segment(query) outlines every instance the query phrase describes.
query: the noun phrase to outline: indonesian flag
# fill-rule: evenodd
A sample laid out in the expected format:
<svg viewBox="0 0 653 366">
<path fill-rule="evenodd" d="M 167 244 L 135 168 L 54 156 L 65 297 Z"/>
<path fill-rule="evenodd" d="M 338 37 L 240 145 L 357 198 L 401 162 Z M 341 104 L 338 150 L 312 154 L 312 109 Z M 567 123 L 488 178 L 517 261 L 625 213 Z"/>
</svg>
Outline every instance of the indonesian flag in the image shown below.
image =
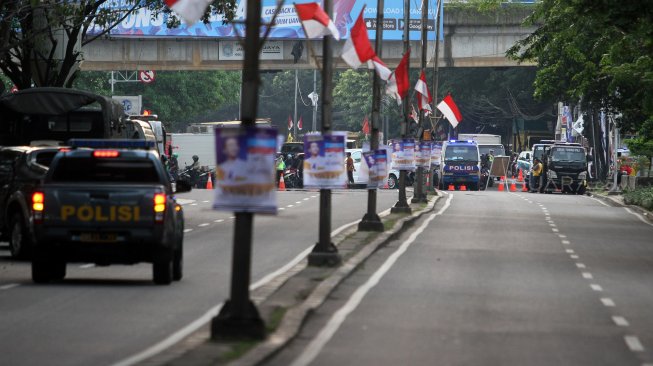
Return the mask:
<svg viewBox="0 0 653 366">
<path fill-rule="evenodd" d="M 388 84 L 386 88 L 386 94 L 391 96 L 397 100 L 398 105 L 401 105 L 403 99 L 407 96 L 409 89 L 409 76 L 408 63 L 410 56 L 410 48 L 403 56 L 400 62 L 397 67 L 388 80 Z"/>
<path fill-rule="evenodd" d="M 363 17 L 364 7 L 350 31 L 350 36 L 347 40 L 343 48 L 343 52 L 341 56 L 348 65 L 354 69 L 358 68 L 362 64 L 366 62 L 369 69 L 374 69 L 382 80 L 388 80 L 391 74 L 390 70 L 376 54 L 371 45 Z"/>
<path fill-rule="evenodd" d="M 417 97 L 418 101 L 418 109 L 421 111 L 425 111 L 426 116 L 427 115 L 433 112 L 430 104 L 432 101 L 432 97 L 430 92 L 426 83 L 426 78 L 424 70 L 422 70 L 420 76 L 420 77 L 415 86 L 415 89 L 418 93 Z"/>
<path fill-rule="evenodd" d="M 311 3 L 295 4 L 297 14 L 302 23 L 306 36 L 310 39 L 322 37 L 330 33 L 337 40 L 339 40 L 339 33 L 335 25 L 324 10 L 317 3 L 313 2 Z"/>
<path fill-rule="evenodd" d="M 460 122 L 461 122 L 463 118 L 457 106 L 449 94 L 437 106 L 438 110 L 442 112 L 444 116 L 451 124 L 455 129 Z"/>
<path fill-rule="evenodd" d="M 205 13 L 206 9 L 211 2 L 211 0 L 165 0 L 166 5 L 173 11 L 177 14 L 189 25 L 191 25 L 200 20 Z"/>
<path fill-rule="evenodd" d="M 293 128 L 294 124 L 292 119 L 291 116 L 289 116 L 288 121 L 288 130 L 291 130 Z"/>
<path fill-rule="evenodd" d="M 297 128 L 300 130 L 304 129 L 303 128 L 303 121 L 301 115 L 298 121 Z"/>
<path fill-rule="evenodd" d="M 362 128 L 362 132 L 366 135 L 370 134 L 370 128 L 369 121 L 367 117 L 368 116 L 365 116 L 363 122 Z"/>
</svg>

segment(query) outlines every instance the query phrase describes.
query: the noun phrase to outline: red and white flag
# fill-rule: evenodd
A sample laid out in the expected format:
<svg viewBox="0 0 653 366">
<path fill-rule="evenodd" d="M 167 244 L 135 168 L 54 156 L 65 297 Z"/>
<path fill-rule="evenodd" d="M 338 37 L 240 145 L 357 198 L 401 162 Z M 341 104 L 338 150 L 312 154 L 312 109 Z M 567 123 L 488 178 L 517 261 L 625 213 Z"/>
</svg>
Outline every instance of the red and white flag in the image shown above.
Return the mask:
<svg viewBox="0 0 653 366">
<path fill-rule="evenodd" d="M 437 106 L 438 110 L 442 112 L 444 116 L 451 124 L 455 129 L 459 123 L 463 120 L 463 118 L 457 106 L 450 95 L 447 95 Z"/>
<path fill-rule="evenodd" d="M 293 128 L 294 124 L 292 119 L 291 116 L 289 116 L 288 121 L 288 130 L 291 130 Z"/>
<path fill-rule="evenodd" d="M 410 55 L 410 48 L 403 56 L 400 62 L 397 67 L 388 80 L 388 82 L 385 93 L 393 97 L 397 100 L 398 105 L 401 105 L 402 101 L 407 95 L 409 90 L 409 80 L 408 63 Z"/>
<path fill-rule="evenodd" d="M 368 35 L 366 26 L 363 17 L 364 7 L 350 31 L 350 35 L 345 43 L 341 57 L 348 65 L 354 69 L 358 68 L 362 63 L 367 63 L 369 69 L 374 69 L 382 80 L 388 80 L 391 74 L 391 71 L 376 54 L 371 45 Z"/>
<path fill-rule="evenodd" d="M 187 24 L 191 25 L 200 20 L 205 13 L 206 9 L 211 2 L 211 0 L 165 0 L 166 5 L 173 11 L 181 17 Z"/>
<path fill-rule="evenodd" d="M 297 126 L 298 130 L 302 130 L 303 128 L 303 121 L 301 115 L 300 118 L 299 118 Z"/>
<path fill-rule="evenodd" d="M 432 108 L 430 104 L 432 101 L 432 97 L 430 92 L 426 83 L 426 78 L 424 70 L 422 70 L 420 76 L 420 77 L 415 86 L 415 90 L 417 91 L 418 107 L 419 111 L 425 111 L 426 116 L 427 115 L 433 112 Z"/>
<path fill-rule="evenodd" d="M 365 116 L 363 122 L 362 128 L 362 132 L 366 135 L 370 134 L 370 128 L 369 121 L 367 116 Z"/>
<path fill-rule="evenodd" d="M 326 12 L 322 9 L 318 3 L 312 2 L 313 3 L 295 4 L 297 14 L 302 23 L 307 38 L 312 39 L 321 37 L 331 33 L 335 40 L 339 40 L 340 38 L 339 33 L 333 21 L 329 17 Z"/>
</svg>

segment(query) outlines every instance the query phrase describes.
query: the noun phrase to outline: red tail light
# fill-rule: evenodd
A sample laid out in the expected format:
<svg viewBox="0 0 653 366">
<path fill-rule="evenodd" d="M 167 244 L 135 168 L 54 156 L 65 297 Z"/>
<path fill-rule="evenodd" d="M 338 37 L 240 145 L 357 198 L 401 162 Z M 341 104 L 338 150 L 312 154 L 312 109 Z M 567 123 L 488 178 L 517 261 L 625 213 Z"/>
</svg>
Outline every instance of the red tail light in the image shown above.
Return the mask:
<svg viewBox="0 0 653 366">
<path fill-rule="evenodd" d="M 93 157 L 98 158 L 115 158 L 119 156 L 120 155 L 119 151 L 115 150 L 96 150 L 94 151 L 93 152 Z"/>
<path fill-rule="evenodd" d="M 166 210 L 166 204 L 167 198 L 165 194 L 161 193 L 156 193 L 158 194 L 155 194 L 153 199 L 154 203 L 154 207 L 155 219 L 156 222 L 163 222 L 165 210 Z"/>
<path fill-rule="evenodd" d="M 33 193 L 32 198 L 32 204 L 33 218 L 35 223 L 41 223 L 43 218 L 44 202 L 44 196 L 43 192 L 38 192 L 38 191 Z"/>
</svg>

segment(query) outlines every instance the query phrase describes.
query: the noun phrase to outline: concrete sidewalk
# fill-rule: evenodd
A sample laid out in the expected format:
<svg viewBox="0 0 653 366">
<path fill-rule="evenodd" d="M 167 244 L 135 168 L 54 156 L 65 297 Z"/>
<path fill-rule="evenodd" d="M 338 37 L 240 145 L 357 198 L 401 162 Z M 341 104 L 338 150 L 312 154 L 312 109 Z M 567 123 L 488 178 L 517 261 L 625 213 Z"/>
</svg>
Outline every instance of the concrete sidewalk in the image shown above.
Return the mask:
<svg viewBox="0 0 653 366">
<path fill-rule="evenodd" d="M 332 238 L 344 262 L 336 268 L 322 267 L 308 267 L 306 258 L 267 284 L 251 292 L 251 298 L 257 305 L 260 313 L 266 324 L 269 333 L 266 339 L 261 341 L 211 341 L 210 336 L 210 323 L 203 326 L 198 330 L 173 346 L 138 365 L 172 365 L 176 366 L 215 365 L 229 364 L 236 365 L 255 365 L 274 355 L 297 335 L 305 319 L 311 312 L 322 304 L 330 293 L 360 265 L 379 248 L 392 240 L 425 213 L 430 212 L 441 195 L 430 196 L 427 204 L 411 204 L 412 214 L 389 214 L 381 218 L 386 230 L 382 232 L 359 232 L 355 224 Z"/>
</svg>

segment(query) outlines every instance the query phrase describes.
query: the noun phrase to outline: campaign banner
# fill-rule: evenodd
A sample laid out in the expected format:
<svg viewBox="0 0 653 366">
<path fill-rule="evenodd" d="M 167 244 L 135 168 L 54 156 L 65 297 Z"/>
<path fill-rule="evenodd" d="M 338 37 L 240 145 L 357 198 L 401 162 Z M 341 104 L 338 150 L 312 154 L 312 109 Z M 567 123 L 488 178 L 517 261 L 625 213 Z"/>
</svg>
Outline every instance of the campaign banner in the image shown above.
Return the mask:
<svg viewBox="0 0 653 366">
<path fill-rule="evenodd" d="M 325 189 L 342 188 L 346 186 L 347 176 L 345 166 L 345 135 L 336 133 L 322 135 L 317 133 L 315 134 L 308 134 L 304 136 L 304 169 L 303 173 L 304 187 Z"/>
<path fill-rule="evenodd" d="M 442 153 L 442 142 L 432 142 L 431 157 L 431 165 L 437 166 L 441 165 L 440 164 Z"/>
<path fill-rule="evenodd" d="M 432 143 L 429 141 L 422 141 L 415 144 L 415 163 L 416 167 L 420 167 L 424 168 L 429 169 L 431 164 L 431 149 Z"/>
<path fill-rule="evenodd" d="M 398 170 L 411 170 L 411 171 L 415 169 L 415 140 L 411 138 L 407 138 L 400 140 L 396 140 L 392 142 L 392 154 L 391 158 L 392 164 L 392 168 Z"/>
<path fill-rule="evenodd" d="M 368 178 L 368 188 L 382 188 L 385 184 L 385 180 L 387 177 L 388 172 L 387 165 L 387 152 L 384 148 L 379 150 L 367 151 L 363 153 L 365 164 L 369 173 Z"/>
<path fill-rule="evenodd" d="M 246 0 L 236 0 L 235 16 L 232 22 L 225 23 L 222 15 L 213 14 L 206 25 L 201 21 L 189 26 L 183 23 L 177 27 L 167 27 L 169 15 L 164 12 L 158 12 L 145 8 L 140 9 L 126 16 L 124 20 L 110 30 L 109 35 L 113 37 L 211 37 L 237 40 L 245 35 Z M 362 9 L 365 8 L 363 15 L 370 39 L 376 39 L 376 22 L 377 0 L 333 0 L 334 23 L 342 39 L 349 38 L 349 31 Z M 292 2 L 287 2 L 281 7 L 269 34 L 270 39 L 307 39 Z M 404 0 L 386 0 L 384 5 L 383 40 L 402 40 L 404 25 Z M 408 26 L 411 40 L 421 40 L 421 8 L 418 3 L 411 3 L 411 7 Z M 262 0 L 262 13 L 261 19 L 264 24 L 271 24 L 277 5 L 277 0 Z M 434 3 L 430 3 L 426 23 L 428 40 L 435 40 L 435 17 L 436 11 Z M 129 4 L 121 0 L 108 1 L 106 6 L 116 9 L 129 9 Z M 103 29 L 91 26 L 88 33 L 92 35 L 100 33 Z M 267 27 L 261 27 L 261 36 L 267 32 Z M 440 29 L 443 36 L 443 17 L 441 17 Z M 310 0 L 298 0 L 297 3 L 313 2 Z M 443 14 L 444 5 L 440 13 Z"/>
<path fill-rule="evenodd" d="M 239 212 L 268 213 L 277 213 L 274 158 L 276 150 L 276 142 L 277 130 L 269 127 L 222 127 L 215 129 L 216 163 L 216 169 L 215 196 L 213 206 L 215 210 Z"/>
</svg>

